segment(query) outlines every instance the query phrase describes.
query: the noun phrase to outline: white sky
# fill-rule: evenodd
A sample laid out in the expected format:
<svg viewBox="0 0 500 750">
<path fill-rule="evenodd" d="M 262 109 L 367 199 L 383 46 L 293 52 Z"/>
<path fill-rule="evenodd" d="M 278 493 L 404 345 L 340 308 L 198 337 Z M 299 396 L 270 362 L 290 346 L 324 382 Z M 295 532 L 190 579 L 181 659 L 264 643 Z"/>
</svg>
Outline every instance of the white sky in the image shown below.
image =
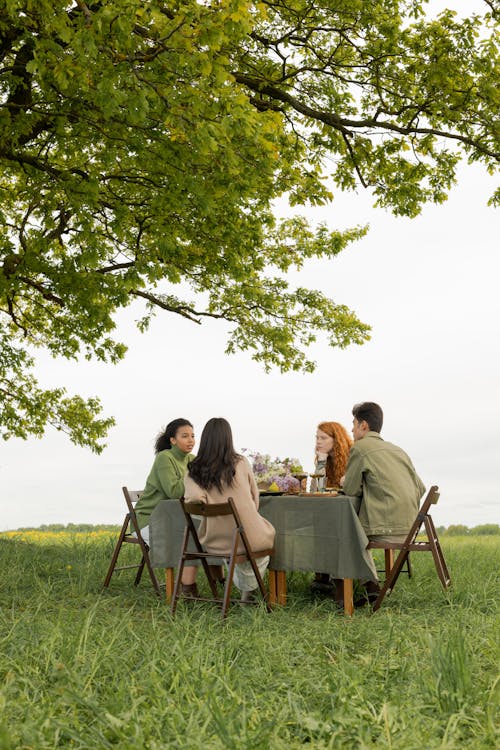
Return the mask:
<svg viewBox="0 0 500 750">
<path fill-rule="evenodd" d="M 427 206 L 420 217 L 409 221 L 372 208 L 368 193 L 339 195 L 330 207 L 309 212 L 314 219 L 326 219 L 333 229 L 370 222 L 369 234 L 332 261 L 312 261 L 300 275 L 300 284 L 314 286 L 355 310 L 360 318 L 373 326 L 372 340 L 363 346 L 336 351 L 319 342 L 313 353 L 319 365 L 314 375 L 266 373 L 245 354 L 224 356 L 225 325 L 210 321 L 199 326 L 166 313 L 158 315 L 148 334 L 138 334 L 131 322 L 141 314 L 140 306 L 121 315 L 120 337 L 130 346 L 126 360 L 117 366 L 59 361 L 42 356 L 37 374 L 42 385 L 65 384 L 69 392 L 101 396 L 106 413 L 118 418 L 101 457 L 71 445 L 66 437 L 51 430 L 43 440 L 13 440 L 1 445 L 0 484 L 2 503 L 0 530 L 49 523 L 120 523 L 125 512 L 120 487 L 142 488 L 153 459 L 153 441 L 158 431 L 170 420 L 183 415 L 193 422 L 198 436 L 210 416 L 225 416 L 232 423 L 236 448 L 253 448 L 276 455 L 299 457 L 306 470 L 312 470 L 315 427 L 322 420 L 340 421 L 350 430 L 352 404 L 366 399 L 380 402 L 386 415 L 382 436 L 406 449 L 427 486 L 438 483 L 442 495 L 433 517 L 437 525 L 499 523 L 500 369 L 498 326 L 500 317 L 498 212 L 486 205 L 495 183 L 479 166 L 461 168 L 460 183 L 444 206 Z"/>
</svg>

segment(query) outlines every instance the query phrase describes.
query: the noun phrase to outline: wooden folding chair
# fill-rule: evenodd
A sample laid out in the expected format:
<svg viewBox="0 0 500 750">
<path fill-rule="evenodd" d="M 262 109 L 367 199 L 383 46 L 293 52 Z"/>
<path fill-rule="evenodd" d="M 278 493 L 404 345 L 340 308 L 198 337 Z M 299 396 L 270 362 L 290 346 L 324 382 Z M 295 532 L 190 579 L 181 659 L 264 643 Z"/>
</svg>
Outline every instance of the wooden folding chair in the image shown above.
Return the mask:
<svg viewBox="0 0 500 750">
<path fill-rule="evenodd" d="M 392 591 L 410 552 L 428 552 L 432 553 L 438 576 L 444 588 L 447 589 L 452 582 L 446 565 L 440 544 L 432 519 L 428 512 L 432 504 L 436 504 L 439 498 L 438 486 L 432 486 L 429 491 L 405 540 L 402 544 L 393 547 L 401 550 L 373 606 L 373 612 L 379 609 L 387 593 Z M 428 540 L 416 540 L 423 524 Z"/>
<path fill-rule="evenodd" d="M 149 547 L 144 540 L 137 522 L 135 511 L 135 506 L 143 491 L 129 491 L 126 486 L 122 488 L 128 510 L 123 523 L 119 536 L 103 586 L 108 588 L 113 573 L 127 569 L 138 569 L 133 585 L 138 585 L 141 579 L 144 568 L 146 565 L 153 586 L 158 596 L 161 596 L 160 586 L 157 579 L 151 564 L 149 554 Z M 142 553 L 141 561 L 137 564 L 127 565 L 116 567 L 116 565 L 123 543 L 139 545 Z M 134 531 L 128 532 L 129 525 Z M 135 536 L 131 535 L 135 532 Z"/>
<path fill-rule="evenodd" d="M 221 606 L 222 619 L 226 618 L 229 604 L 237 602 L 230 599 L 235 565 L 244 562 L 250 562 L 267 609 L 271 611 L 268 595 L 255 560 L 272 554 L 273 549 L 260 550 L 255 552 L 250 548 L 249 542 L 232 497 L 225 503 L 211 504 L 198 501 L 186 501 L 181 497 L 180 502 L 186 521 L 181 554 L 174 589 L 171 605 L 171 615 L 175 614 L 177 603 L 180 597 L 181 580 L 185 562 L 191 560 L 200 560 L 207 578 L 213 598 L 195 597 L 189 597 L 190 601 L 194 600 L 215 602 Z M 207 518 L 232 515 L 235 525 L 230 547 L 226 553 L 217 555 L 204 551 L 199 539 L 192 515 Z M 218 595 L 216 584 L 212 576 L 207 560 L 214 557 L 228 558 L 228 568 L 222 600 Z M 239 555 L 237 551 L 241 539 L 245 552 Z M 193 552 L 188 551 L 191 538 L 197 551 Z"/>
<path fill-rule="evenodd" d="M 382 570 L 377 569 L 378 573 L 384 572 L 387 579 L 394 564 L 394 550 L 401 550 L 401 544 L 390 542 L 379 542 L 371 540 L 366 549 L 384 549 L 384 569 Z M 404 571 L 410 579 L 413 573 L 409 556 L 406 559 L 406 570 Z"/>
</svg>

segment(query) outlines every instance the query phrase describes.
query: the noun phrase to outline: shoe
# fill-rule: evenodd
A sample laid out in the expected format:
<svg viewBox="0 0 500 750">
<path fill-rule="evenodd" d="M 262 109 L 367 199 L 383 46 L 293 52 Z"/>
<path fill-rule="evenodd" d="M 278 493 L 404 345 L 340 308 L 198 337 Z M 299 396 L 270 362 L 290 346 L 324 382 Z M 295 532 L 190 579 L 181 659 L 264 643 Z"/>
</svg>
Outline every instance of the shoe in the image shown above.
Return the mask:
<svg viewBox="0 0 500 750">
<path fill-rule="evenodd" d="M 331 595 L 335 588 L 335 584 L 329 580 L 328 582 L 317 580 L 315 580 L 311 583 L 310 588 L 311 592 L 316 593 L 322 593 L 327 595 Z"/>
<path fill-rule="evenodd" d="M 255 594 L 256 590 L 255 588 L 255 590 L 247 591 L 243 591 L 241 594 L 241 603 L 247 603 L 252 604 L 257 602 L 257 598 Z"/>
<path fill-rule="evenodd" d="M 181 584 L 181 592 L 183 597 L 188 598 L 198 598 L 199 596 L 198 588 L 196 583 L 191 584 Z"/>
<path fill-rule="evenodd" d="M 355 608 L 361 608 L 367 605 L 373 605 L 377 599 L 379 595 L 380 591 L 380 587 L 375 588 L 376 584 L 372 584 L 374 585 L 364 590 L 358 598 L 353 603 Z"/>
</svg>

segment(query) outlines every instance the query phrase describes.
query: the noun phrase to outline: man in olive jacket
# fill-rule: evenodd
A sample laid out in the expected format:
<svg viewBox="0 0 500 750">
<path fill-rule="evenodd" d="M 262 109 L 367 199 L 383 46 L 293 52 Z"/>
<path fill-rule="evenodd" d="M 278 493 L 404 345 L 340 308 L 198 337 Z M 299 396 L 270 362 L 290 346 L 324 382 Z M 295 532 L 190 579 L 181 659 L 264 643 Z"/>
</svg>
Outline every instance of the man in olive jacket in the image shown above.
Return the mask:
<svg viewBox="0 0 500 750">
<path fill-rule="evenodd" d="M 425 488 L 408 455 L 399 447 L 383 440 L 380 434 L 383 421 L 383 412 L 378 404 L 371 402 L 364 402 L 353 407 L 353 427 L 352 432 L 355 442 L 351 449 L 343 483 L 343 490 L 346 495 L 362 497 L 359 515 L 360 521 L 368 537 L 373 541 L 401 542 L 405 539 L 416 517 Z M 369 600 L 374 599 L 379 586 L 367 586 Z"/>
</svg>

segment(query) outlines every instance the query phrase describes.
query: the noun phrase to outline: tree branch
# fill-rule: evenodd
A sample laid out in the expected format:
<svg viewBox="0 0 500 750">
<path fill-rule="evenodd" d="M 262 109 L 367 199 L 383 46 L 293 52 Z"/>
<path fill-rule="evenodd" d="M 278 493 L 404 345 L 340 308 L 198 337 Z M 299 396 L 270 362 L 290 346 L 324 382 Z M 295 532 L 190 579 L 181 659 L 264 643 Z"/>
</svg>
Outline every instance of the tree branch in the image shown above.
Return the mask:
<svg viewBox="0 0 500 750">
<path fill-rule="evenodd" d="M 243 73 L 233 72 L 232 74 L 237 82 L 262 95 L 268 96 L 272 99 L 280 101 L 289 105 L 298 112 L 310 118 L 324 123 L 346 135 L 351 135 L 353 130 L 357 130 L 369 128 L 376 128 L 405 135 L 431 135 L 457 141 L 474 148 L 483 154 L 500 161 L 500 151 L 493 151 L 469 136 L 429 127 L 418 127 L 399 126 L 391 122 L 381 120 L 374 117 L 357 120 L 342 118 L 335 114 L 315 109 L 305 104 L 296 97 L 282 90 L 275 86 Z"/>
<path fill-rule="evenodd" d="M 129 294 L 146 299 L 153 305 L 170 312 L 176 313 L 197 324 L 201 324 L 200 317 L 207 317 L 217 319 L 221 319 L 232 320 L 227 315 L 202 311 L 198 311 L 186 305 L 173 305 L 166 302 L 160 298 L 150 293 L 137 290 L 130 290 Z"/>
</svg>

